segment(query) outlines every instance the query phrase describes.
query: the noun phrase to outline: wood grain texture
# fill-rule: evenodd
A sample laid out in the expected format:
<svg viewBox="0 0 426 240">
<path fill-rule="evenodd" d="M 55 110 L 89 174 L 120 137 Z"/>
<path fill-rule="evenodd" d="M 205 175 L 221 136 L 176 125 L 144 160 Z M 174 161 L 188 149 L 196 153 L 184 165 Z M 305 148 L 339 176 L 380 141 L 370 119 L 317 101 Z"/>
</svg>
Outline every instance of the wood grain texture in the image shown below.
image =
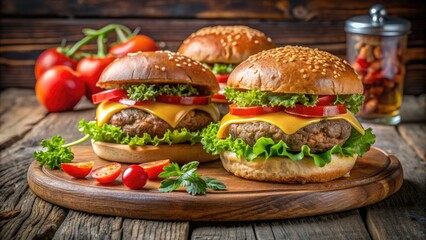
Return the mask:
<svg viewBox="0 0 426 240">
<path fill-rule="evenodd" d="M 376 137 L 376 141 L 375 145 L 385 150 L 394 154 L 399 158 L 403 168 L 404 174 L 404 183 L 399 192 L 387 199 L 377 204 L 367 207 L 366 218 L 367 226 L 373 239 L 424 239 L 426 236 L 426 229 L 424 228 L 426 212 L 426 162 L 420 160 L 416 153 L 399 135 L 394 127 L 388 126 L 372 125 L 366 124 L 363 126 L 372 127 Z"/>
<path fill-rule="evenodd" d="M 112 22 L 124 24 L 132 28 L 141 27 L 141 33 L 151 36 L 165 49 L 176 51 L 182 40 L 189 36 L 192 32 L 205 26 L 223 24 L 221 25 L 240 24 L 246 25 L 261 30 L 271 37 L 279 46 L 286 45 L 303 45 L 320 48 L 338 55 L 344 57 L 346 53 L 344 26 L 343 22 L 322 21 L 308 22 L 296 22 L 272 21 L 260 22 L 256 20 L 229 20 L 165 19 L 68 19 L 0 19 L 0 78 L 0 89 L 8 87 L 34 87 L 35 82 L 33 71 L 35 60 L 44 49 L 58 46 L 63 39 L 67 39 L 71 44 L 82 37 L 81 29 L 85 27 L 90 28 L 99 28 Z M 426 92 L 426 40 L 426 28 L 422 21 L 413 22 L 413 28 L 409 38 L 406 57 L 407 63 L 407 73 L 404 88 L 406 94 L 420 94 Z M 93 43 L 87 48 L 94 49 Z"/>
<path fill-rule="evenodd" d="M 257 240 L 253 227 L 252 223 L 194 223 L 193 226 L 193 230 L 191 236 L 191 240 L 205 240 L 209 239 L 232 240 L 244 239 L 249 240 Z"/>
<path fill-rule="evenodd" d="M 35 161 L 28 169 L 28 183 L 33 192 L 45 200 L 63 207 L 91 213 L 136 218 L 170 220 L 233 221 L 280 219 L 317 215 L 357 208 L 377 202 L 397 191 L 402 183 L 402 170 L 397 159 L 377 149 L 373 149 L 367 154 L 358 160 L 351 172 L 351 176 L 324 183 L 298 184 L 287 184 L 260 182 L 252 181 L 236 177 L 223 169 L 220 160 L 201 164 L 198 169 L 200 174 L 219 179 L 227 185 L 227 190 L 211 192 L 203 196 L 193 197 L 182 190 L 171 193 L 163 193 L 157 192 L 161 181 L 149 181 L 143 190 L 131 191 L 122 184 L 120 177 L 111 184 L 106 186 L 102 186 L 89 176 L 85 179 L 75 179 L 60 170 L 51 170 L 46 167 L 41 167 Z M 79 161 L 95 161 L 95 168 L 109 164 L 109 162 L 98 158 L 90 147 L 73 147 L 75 159 Z M 346 197 L 345 201 L 339 200 Z M 265 206 L 264 202 L 270 203 Z M 311 205 L 316 202 L 315 206 Z"/>
<path fill-rule="evenodd" d="M 369 8 L 378 1 L 369 1 L 347 2 L 343 4 L 339 1 L 334 0 L 318 1 L 310 0 L 306 1 L 302 0 L 273 0 L 251 1 L 238 0 L 218 1 L 204 1 L 182 0 L 170 2 L 170 1 L 147 0 L 143 1 L 110 1 L 88 0 L 83 2 L 75 0 L 57 1 L 53 4 L 48 1 L 2 0 L 0 7 L 0 14 L 9 16 L 88 17 L 157 17 L 180 18 L 251 18 L 293 20 L 310 20 L 314 19 L 329 20 L 344 20 L 355 15 L 367 14 Z M 422 17 L 424 6 L 420 0 L 411 1 L 408 5 L 403 2 L 396 0 L 390 0 L 385 3 L 386 8 L 390 14 L 408 18 Z"/>
<path fill-rule="evenodd" d="M 46 111 L 38 103 L 33 90 L 26 90 L 8 89 L 0 93 L 0 150 L 9 146 L 21 138 L 38 122 L 46 115 Z"/>
<path fill-rule="evenodd" d="M 187 222 L 173 222 L 151 221 L 132 219 L 127 219 L 119 217 L 109 217 L 94 215 L 70 210 L 65 220 L 52 239 L 121 239 L 125 240 L 130 239 L 164 239 L 173 240 L 188 239 L 189 223 Z"/>
<path fill-rule="evenodd" d="M 281 221 L 265 222 L 255 223 L 254 228 L 257 239 L 261 240 L 266 239 L 349 239 L 370 239 L 367 229 L 366 229 L 359 213 L 357 210 L 331 214 L 314 217 L 309 217 L 285 220 Z M 343 202 L 346 199 L 342 199 Z"/>
<path fill-rule="evenodd" d="M 426 161 L 426 125 L 425 123 L 415 124 L 417 123 L 412 123 L 410 124 L 401 124 L 398 128 L 399 131 L 404 140 L 411 146 L 413 150 L 417 153 L 418 157 L 424 161 Z"/>
</svg>

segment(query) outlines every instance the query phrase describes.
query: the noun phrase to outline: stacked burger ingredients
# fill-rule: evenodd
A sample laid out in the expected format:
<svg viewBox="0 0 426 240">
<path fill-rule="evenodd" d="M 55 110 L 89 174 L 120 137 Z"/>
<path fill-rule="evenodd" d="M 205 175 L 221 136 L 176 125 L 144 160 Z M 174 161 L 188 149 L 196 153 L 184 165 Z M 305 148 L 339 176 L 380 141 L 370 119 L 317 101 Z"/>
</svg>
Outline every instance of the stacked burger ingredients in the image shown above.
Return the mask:
<svg viewBox="0 0 426 240">
<path fill-rule="evenodd" d="M 353 114 L 358 112 L 363 100 L 362 94 L 363 90 L 362 83 L 348 63 L 329 53 L 305 47 L 286 46 L 262 52 L 252 56 L 236 67 L 229 77 L 225 95 L 229 101 L 233 102 L 230 107 L 230 113 L 224 116 L 219 124 L 212 124 L 203 134 L 203 143 L 206 150 L 215 154 L 220 154 L 225 169 L 238 176 L 254 180 L 282 182 L 324 182 L 341 177 L 350 172 L 355 163 L 357 156 L 361 156 L 369 150 L 375 139 L 370 129 L 364 130 Z"/>
</svg>

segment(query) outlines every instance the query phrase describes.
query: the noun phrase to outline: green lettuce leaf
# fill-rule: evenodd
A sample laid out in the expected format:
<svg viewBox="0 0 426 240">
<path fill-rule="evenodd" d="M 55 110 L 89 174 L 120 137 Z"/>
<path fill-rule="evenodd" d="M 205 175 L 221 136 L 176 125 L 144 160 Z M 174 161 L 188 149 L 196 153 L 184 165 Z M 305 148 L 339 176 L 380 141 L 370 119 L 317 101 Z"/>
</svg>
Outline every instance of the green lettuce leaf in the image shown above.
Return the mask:
<svg viewBox="0 0 426 240">
<path fill-rule="evenodd" d="M 337 97 L 335 101 L 332 103 L 337 104 L 344 104 L 348 110 L 355 114 L 359 112 L 362 104 L 364 100 L 364 96 L 361 94 L 354 94 L 350 95 L 337 95 Z"/>
<path fill-rule="evenodd" d="M 104 124 L 100 126 L 94 121 L 86 122 L 84 119 L 79 122 L 79 131 L 89 135 L 95 141 L 114 143 L 123 144 L 133 146 L 154 145 L 167 144 L 172 145 L 170 144 L 184 143 L 188 142 L 192 144 L 199 143 L 201 140 L 201 131 L 196 131 L 192 132 L 186 129 L 174 130 L 167 130 L 163 137 L 160 138 L 156 136 L 153 137 L 147 133 L 144 133 L 142 137 L 136 136 L 132 137 L 122 132 L 121 128 L 110 124 Z"/>
<path fill-rule="evenodd" d="M 198 90 L 194 87 L 190 85 L 184 84 L 169 85 L 145 84 L 139 84 L 135 85 L 127 85 L 123 87 L 127 92 L 129 99 L 137 101 L 155 100 L 158 95 L 165 95 L 184 96 L 188 96 L 199 95 Z"/>
<path fill-rule="evenodd" d="M 204 64 L 204 66 L 205 66 L 211 70 L 214 74 L 227 74 L 231 73 L 236 66 L 236 64 L 219 63 L 215 63 L 213 66 L 207 65 L 209 64 Z"/>
<path fill-rule="evenodd" d="M 367 152 L 375 141 L 375 137 L 372 133 L 371 129 L 366 130 L 364 135 L 362 135 L 353 129 L 349 138 L 343 146 L 337 145 L 325 152 L 321 153 L 312 153 L 310 149 L 307 145 L 303 145 L 299 153 L 290 152 L 287 144 L 280 140 L 277 144 L 270 138 L 263 137 L 258 139 L 256 143 L 252 147 L 247 144 L 241 139 L 238 138 L 232 141 L 231 135 L 224 139 L 218 139 L 217 134 L 219 127 L 218 123 L 213 123 L 203 130 L 201 143 L 206 151 L 213 154 L 219 154 L 224 151 L 230 151 L 236 153 L 237 157 L 244 158 L 248 161 L 251 161 L 257 157 L 263 157 L 267 159 L 271 157 L 287 157 L 295 161 L 303 159 L 306 156 L 312 157 L 317 166 L 322 167 L 331 161 L 332 154 L 338 154 L 342 156 L 351 156 L 355 154 L 362 156 Z"/>
<path fill-rule="evenodd" d="M 280 94 L 262 91 L 256 89 L 252 89 L 245 91 L 240 91 L 234 88 L 225 88 L 224 94 L 227 99 L 232 102 L 237 103 L 239 107 L 262 106 L 276 106 L 293 107 L 297 104 L 302 104 L 306 106 L 315 106 L 318 100 L 318 95 L 302 94 Z M 334 104 L 344 104 L 348 110 L 355 114 L 359 111 L 364 99 L 363 95 L 359 94 L 354 94 L 350 95 L 337 95 Z"/>
</svg>

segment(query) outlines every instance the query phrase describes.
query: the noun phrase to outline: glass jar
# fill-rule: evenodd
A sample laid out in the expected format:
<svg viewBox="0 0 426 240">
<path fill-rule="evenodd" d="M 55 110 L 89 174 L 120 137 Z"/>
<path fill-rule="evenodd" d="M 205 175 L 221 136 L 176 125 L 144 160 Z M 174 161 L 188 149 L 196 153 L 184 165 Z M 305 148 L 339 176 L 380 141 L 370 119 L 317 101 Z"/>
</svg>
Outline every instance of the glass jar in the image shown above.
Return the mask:
<svg viewBox="0 0 426 240">
<path fill-rule="evenodd" d="M 370 10 L 370 15 L 366 15 L 354 17 L 346 21 L 345 29 L 347 33 L 347 58 L 363 82 L 365 100 L 360 112 L 357 116 L 362 120 L 394 125 L 398 124 L 400 121 L 399 111 L 401 106 L 403 93 L 403 83 L 405 74 L 404 55 L 406 49 L 407 39 L 407 35 L 410 29 L 410 22 L 403 19 L 390 17 L 386 16 L 386 10 L 380 5 L 375 5 Z"/>
</svg>

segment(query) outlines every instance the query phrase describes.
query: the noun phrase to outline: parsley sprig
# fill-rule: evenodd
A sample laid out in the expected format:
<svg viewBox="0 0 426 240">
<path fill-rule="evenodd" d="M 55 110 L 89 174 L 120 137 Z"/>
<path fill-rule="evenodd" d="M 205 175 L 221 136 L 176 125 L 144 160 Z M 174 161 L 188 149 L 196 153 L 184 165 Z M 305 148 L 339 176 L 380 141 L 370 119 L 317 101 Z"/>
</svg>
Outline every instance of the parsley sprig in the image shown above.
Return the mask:
<svg viewBox="0 0 426 240">
<path fill-rule="evenodd" d="M 159 178 L 167 178 L 162 181 L 159 190 L 161 192 L 171 192 L 175 190 L 180 187 L 185 187 L 187 192 L 192 195 L 202 195 L 206 194 L 207 189 L 218 190 L 226 190 L 225 184 L 218 180 L 214 178 L 206 177 L 203 179 L 200 174 L 196 172 L 199 162 L 195 161 L 183 165 L 180 169 L 178 163 L 172 163 L 169 165 L 164 167 L 163 172 L 159 174 Z"/>
<path fill-rule="evenodd" d="M 91 136 L 87 135 L 82 138 L 72 143 L 66 144 L 64 140 L 61 136 L 54 136 L 50 139 L 43 140 L 40 145 L 45 149 L 41 151 L 34 152 L 34 158 L 39 162 L 41 166 L 46 165 L 51 169 L 61 169 L 61 163 L 68 163 L 72 161 L 74 157 L 74 155 L 70 147 L 76 145 L 89 139 Z"/>
</svg>

